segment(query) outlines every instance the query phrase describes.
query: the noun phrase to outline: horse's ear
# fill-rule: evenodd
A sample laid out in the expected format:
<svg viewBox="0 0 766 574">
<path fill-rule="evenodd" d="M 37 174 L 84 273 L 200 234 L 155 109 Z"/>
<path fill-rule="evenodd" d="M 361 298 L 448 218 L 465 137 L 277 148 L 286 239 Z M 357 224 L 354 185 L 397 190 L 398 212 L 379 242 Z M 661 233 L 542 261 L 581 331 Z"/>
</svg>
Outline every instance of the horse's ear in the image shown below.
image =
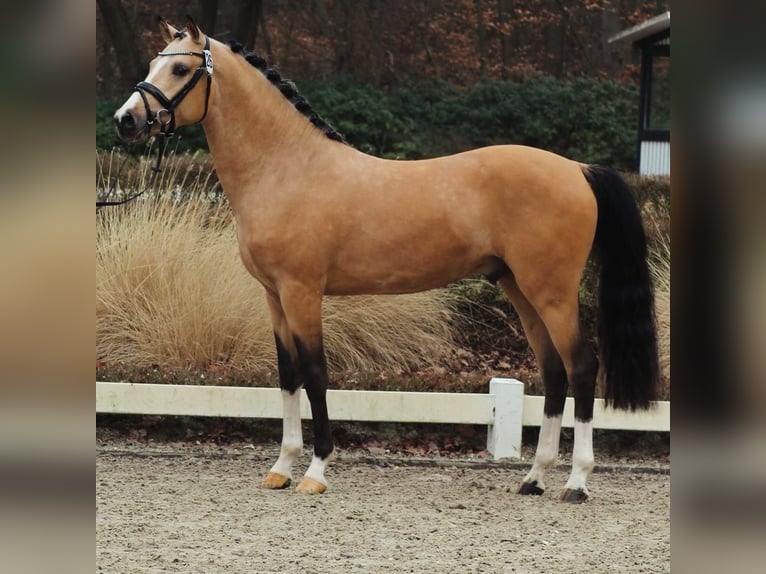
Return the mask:
<svg viewBox="0 0 766 574">
<path fill-rule="evenodd" d="M 175 39 L 175 34 L 179 31 L 172 26 L 162 17 L 158 17 L 158 21 L 160 28 L 161 35 L 164 41 L 169 44 Z"/>
<path fill-rule="evenodd" d="M 199 43 L 202 33 L 194 22 L 191 16 L 187 14 L 187 30 L 191 37 L 195 43 Z"/>
</svg>

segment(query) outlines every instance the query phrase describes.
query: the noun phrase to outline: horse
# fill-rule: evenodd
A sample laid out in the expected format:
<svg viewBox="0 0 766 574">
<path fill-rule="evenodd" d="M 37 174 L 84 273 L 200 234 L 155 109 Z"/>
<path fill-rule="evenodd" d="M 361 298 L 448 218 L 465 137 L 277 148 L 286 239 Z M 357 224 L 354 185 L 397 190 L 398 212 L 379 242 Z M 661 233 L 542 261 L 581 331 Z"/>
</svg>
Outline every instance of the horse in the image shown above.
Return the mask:
<svg viewBox="0 0 766 574">
<path fill-rule="evenodd" d="M 303 386 L 310 402 L 314 437 L 313 457 L 295 492 L 317 494 L 327 490 L 326 469 L 334 451 L 326 400 L 328 377 L 322 334 L 321 311 L 323 296 L 367 294 L 402 294 L 438 288 L 465 277 L 483 275 L 501 287 L 514 306 L 540 369 L 545 391 L 544 412 L 534 462 L 516 492 L 526 496 L 544 493 L 546 474 L 557 461 L 563 409 L 569 386 L 574 397 L 574 441 L 571 472 L 560 497 L 565 502 L 583 502 L 591 496 L 586 483 L 593 468 L 592 421 L 597 376 L 602 377 L 607 405 L 622 410 L 650 409 L 659 379 L 652 285 L 647 265 L 647 245 L 640 212 L 631 190 L 616 170 L 580 163 L 544 150 L 518 145 L 493 146 L 426 160 L 386 160 L 360 152 L 346 142 L 275 69 L 236 42 L 222 43 L 204 34 L 189 17 L 186 27 L 178 30 L 160 18 L 160 32 L 167 45 L 150 63 L 148 75 L 114 114 L 117 132 L 125 141 L 141 141 L 152 135 L 169 134 L 177 127 L 201 122 L 219 180 L 233 212 L 240 256 L 248 272 L 264 286 L 274 332 L 283 410 L 283 434 L 279 456 L 261 483 L 267 489 L 284 489 L 293 482 L 292 467 L 302 453 L 303 442 L 299 402 Z M 599 266 L 598 349 L 581 334 L 578 291 L 583 271 L 592 251 Z"/>
</svg>

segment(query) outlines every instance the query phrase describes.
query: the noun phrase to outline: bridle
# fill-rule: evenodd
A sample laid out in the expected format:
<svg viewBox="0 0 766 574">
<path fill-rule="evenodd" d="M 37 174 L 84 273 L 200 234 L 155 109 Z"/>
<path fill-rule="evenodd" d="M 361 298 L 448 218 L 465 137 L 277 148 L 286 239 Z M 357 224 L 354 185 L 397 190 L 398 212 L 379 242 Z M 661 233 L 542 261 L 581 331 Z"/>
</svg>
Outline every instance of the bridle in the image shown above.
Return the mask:
<svg viewBox="0 0 766 574">
<path fill-rule="evenodd" d="M 158 145 L 155 165 L 151 167 L 152 173 L 147 184 L 144 189 L 125 199 L 118 201 L 96 201 L 97 211 L 100 207 L 121 205 L 133 200 L 145 193 L 153 186 L 156 176 L 160 171 L 160 165 L 167 146 L 167 139 L 174 134 L 175 126 L 175 109 L 198 83 L 202 76 L 206 75 L 206 91 L 204 112 L 201 117 L 196 123 L 202 122 L 207 116 L 213 70 L 213 63 L 209 39 L 206 35 L 204 47 L 202 52 L 188 51 L 166 52 L 159 52 L 157 56 L 166 56 L 187 55 L 200 57 L 203 61 L 203 65 L 197 68 L 193 75 L 174 97 L 170 99 L 158 88 L 149 82 L 145 81 L 139 82 L 134 89 L 141 96 L 146 112 L 146 123 L 144 130 L 149 131 L 155 122 L 159 122 L 161 140 Z M 153 115 L 146 94 L 152 95 L 163 107 Z M 125 163 L 126 157 L 120 167 L 107 197 L 113 193 L 117 178 Z"/>
<path fill-rule="evenodd" d="M 155 121 L 159 122 L 161 127 L 160 133 L 167 135 L 173 135 L 175 127 L 175 109 L 197 84 L 203 75 L 207 75 L 207 81 L 204 113 L 197 123 L 204 120 L 207 114 L 213 71 L 213 62 L 210 47 L 209 39 L 206 35 L 204 47 L 202 52 L 189 51 L 159 52 L 157 56 L 172 56 L 183 55 L 200 57 L 203 61 L 203 65 L 197 68 L 193 75 L 174 97 L 170 99 L 158 88 L 149 82 L 145 81 L 139 82 L 133 90 L 138 92 L 144 103 L 146 114 L 147 130 L 151 128 Z M 145 93 L 151 94 L 163 107 L 153 115 Z"/>
</svg>

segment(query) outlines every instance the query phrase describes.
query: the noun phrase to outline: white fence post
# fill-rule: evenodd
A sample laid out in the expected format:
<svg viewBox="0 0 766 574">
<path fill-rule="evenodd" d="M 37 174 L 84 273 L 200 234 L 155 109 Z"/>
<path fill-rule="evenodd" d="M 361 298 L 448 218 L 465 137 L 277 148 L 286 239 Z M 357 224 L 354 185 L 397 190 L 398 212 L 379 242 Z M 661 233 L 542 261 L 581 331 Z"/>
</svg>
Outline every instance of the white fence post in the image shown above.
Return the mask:
<svg viewBox="0 0 766 574">
<path fill-rule="evenodd" d="M 494 418 L 494 423 L 488 426 L 487 450 L 497 459 L 509 457 L 514 458 L 521 458 L 521 441 L 524 394 L 524 384 L 515 379 L 492 378 L 490 382 L 489 393 L 495 397 Z"/>
</svg>

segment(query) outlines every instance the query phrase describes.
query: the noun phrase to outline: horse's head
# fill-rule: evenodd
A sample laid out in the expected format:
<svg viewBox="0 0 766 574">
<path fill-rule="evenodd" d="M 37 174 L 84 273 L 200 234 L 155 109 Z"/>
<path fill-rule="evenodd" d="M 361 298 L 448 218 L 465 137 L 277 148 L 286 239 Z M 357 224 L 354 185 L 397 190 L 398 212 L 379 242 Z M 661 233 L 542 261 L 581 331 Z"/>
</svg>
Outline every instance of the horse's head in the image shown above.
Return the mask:
<svg viewBox="0 0 766 574">
<path fill-rule="evenodd" d="M 140 141 L 159 133 L 171 134 L 176 127 L 201 122 L 207 112 L 213 69 L 209 40 L 189 18 L 186 29 L 179 31 L 161 18 L 159 22 L 163 39 L 167 42 L 167 46 L 150 64 L 150 70 L 145 80 L 136 85 L 134 92 L 113 116 L 119 136 L 126 141 Z"/>
</svg>

